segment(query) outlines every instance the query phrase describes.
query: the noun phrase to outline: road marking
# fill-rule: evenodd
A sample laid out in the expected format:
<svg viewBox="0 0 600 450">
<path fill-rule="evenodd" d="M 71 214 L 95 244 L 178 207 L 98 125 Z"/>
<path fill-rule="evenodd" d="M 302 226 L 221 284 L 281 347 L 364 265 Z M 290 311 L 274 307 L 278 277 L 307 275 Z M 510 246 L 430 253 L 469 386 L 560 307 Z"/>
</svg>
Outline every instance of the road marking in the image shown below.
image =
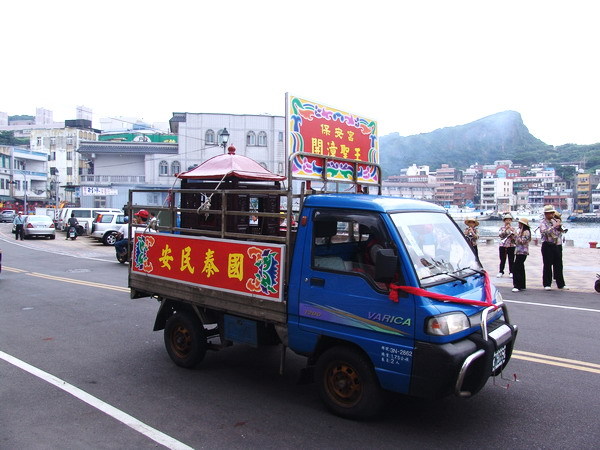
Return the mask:
<svg viewBox="0 0 600 450">
<path fill-rule="evenodd" d="M 529 352 L 524 351 L 514 350 L 512 356 L 513 358 L 528 361 L 568 368 L 583 371 L 600 374 L 600 364 L 590 363 L 576 360 L 557 357 Z"/>
<path fill-rule="evenodd" d="M 38 273 L 30 272 L 26 275 L 57 281 L 64 282 L 92 287 L 118 291 L 121 292 L 130 292 L 129 288 L 122 287 L 87 281 L 73 279 L 69 278 L 54 276 Z"/>
<path fill-rule="evenodd" d="M 26 270 L 14 268 L 3 266 L 3 270 L 9 271 L 10 272 L 19 273 L 23 273 L 27 272 Z"/>
<path fill-rule="evenodd" d="M 54 255 L 59 255 L 72 257 L 81 259 L 85 259 L 103 262 L 113 262 L 119 264 L 119 262 L 114 258 L 104 259 L 103 257 L 83 256 L 74 254 L 63 250 L 47 248 L 47 249 L 37 247 L 30 245 L 24 244 L 22 240 L 21 243 L 13 239 L 8 239 L 2 236 L 0 231 L 0 240 L 18 246 L 32 250 L 50 253 Z"/>
<path fill-rule="evenodd" d="M 3 266 L 3 270 L 11 272 L 19 273 L 23 273 L 30 276 L 63 282 L 105 289 L 112 290 L 129 293 L 130 292 L 129 288 L 99 283 L 63 277 L 56 276 L 33 272 L 30 272 L 26 270 Z"/>
<path fill-rule="evenodd" d="M 523 301 L 511 300 L 504 299 L 503 301 L 509 303 L 514 303 L 538 306 L 566 309 L 583 311 L 590 312 L 596 312 L 600 313 L 600 309 L 584 308 L 571 306 L 547 304 L 534 302 L 527 302 Z"/>
<path fill-rule="evenodd" d="M 80 389 L 54 376 L 8 354 L 0 351 L 0 358 L 13 365 L 59 388 L 91 406 L 99 410 L 152 440 L 170 449 L 179 450 L 192 450 L 193 448 L 155 429 L 124 412 Z"/>
</svg>

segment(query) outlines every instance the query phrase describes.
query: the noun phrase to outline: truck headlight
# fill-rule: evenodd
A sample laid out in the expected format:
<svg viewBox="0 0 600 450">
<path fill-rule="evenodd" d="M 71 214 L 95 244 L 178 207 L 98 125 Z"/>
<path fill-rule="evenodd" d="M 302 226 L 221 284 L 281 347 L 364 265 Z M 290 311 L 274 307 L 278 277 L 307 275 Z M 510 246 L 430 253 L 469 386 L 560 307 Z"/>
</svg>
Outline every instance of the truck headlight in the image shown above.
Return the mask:
<svg viewBox="0 0 600 450">
<path fill-rule="evenodd" d="M 442 315 L 434 316 L 428 319 L 426 328 L 426 332 L 431 335 L 444 336 L 451 335 L 470 328 L 470 324 L 466 315 L 461 312 L 455 312 Z"/>
</svg>

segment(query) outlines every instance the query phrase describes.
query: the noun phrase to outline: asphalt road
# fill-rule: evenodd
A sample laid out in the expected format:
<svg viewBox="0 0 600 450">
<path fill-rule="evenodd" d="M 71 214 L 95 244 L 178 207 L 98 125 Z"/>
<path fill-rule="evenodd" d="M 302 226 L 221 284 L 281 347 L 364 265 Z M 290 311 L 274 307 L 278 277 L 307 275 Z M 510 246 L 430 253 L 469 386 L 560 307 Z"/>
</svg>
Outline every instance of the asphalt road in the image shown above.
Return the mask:
<svg viewBox="0 0 600 450">
<path fill-rule="evenodd" d="M 519 382 L 496 380 L 471 399 L 448 398 L 437 402 L 395 396 L 382 416 L 366 422 L 347 421 L 329 414 L 321 404 L 314 384 L 298 384 L 298 374 L 305 360 L 288 352 L 285 374 L 280 377 L 278 349 L 257 350 L 241 345 L 208 354 L 202 365 L 193 370 L 177 368 L 165 352 L 162 332 L 151 331 L 159 303 L 150 299 L 131 300 L 126 289 L 128 268 L 115 262 L 113 248 L 99 245 L 86 238 L 66 242 L 60 234 L 55 241 L 33 240 L 14 242 L 8 224 L 0 224 L 0 246 L 3 256 L 0 278 L 0 449 L 160 448 L 257 449 L 420 448 L 597 448 L 600 431 L 598 408 L 600 401 L 600 327 L 600 295 L 580 292 L 551 296 L 533 288 L 517 298 L 506 288 L 501 288 L 510 308 L 511 320 L 520 326 L 516 353 L 507 369 L 518 376 Z"/>
</svg>

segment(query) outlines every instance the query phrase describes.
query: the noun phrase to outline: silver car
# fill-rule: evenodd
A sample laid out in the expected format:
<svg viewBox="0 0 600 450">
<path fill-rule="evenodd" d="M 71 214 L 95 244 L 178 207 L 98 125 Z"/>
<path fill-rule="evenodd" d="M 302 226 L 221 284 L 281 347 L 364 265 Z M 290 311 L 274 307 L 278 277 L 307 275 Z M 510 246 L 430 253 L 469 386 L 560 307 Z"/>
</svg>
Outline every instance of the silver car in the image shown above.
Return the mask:
<svg viewBox="0 0 600 450">
<path fill-rule="evenodd" d="M 27 215 L 24 222 L 23 231 L 24 238 L 35 236 L 45 236 L 51 239 L 55 239 L 55 226 L 53 220 L 49 216 L 43 215 Z"/>
<path fill-rule="evenodd" d="M 105 245 L 114 245 L 117 239 L 117 232 L 122 225 L 126 223 L 124 214 L 122 214 L 111 212 L 100 212 L 96 217 L 92 223 L 90 237 L 91 237 L 100 241 Z"/>
<path fill-rule="evenodd" d="M 9 209 L 5 210 L 3 210 L 0 214 L 0 222 L 11 222 L 13 221 L 16 214 L 15 210 Z"/>
</svg>

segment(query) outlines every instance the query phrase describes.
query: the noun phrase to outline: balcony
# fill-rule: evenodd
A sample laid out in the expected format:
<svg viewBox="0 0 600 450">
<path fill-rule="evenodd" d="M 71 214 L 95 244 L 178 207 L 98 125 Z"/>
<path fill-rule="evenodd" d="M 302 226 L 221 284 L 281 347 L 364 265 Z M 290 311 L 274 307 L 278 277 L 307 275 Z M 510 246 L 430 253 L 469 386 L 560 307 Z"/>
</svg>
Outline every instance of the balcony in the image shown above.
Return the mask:
<svg viewBox="0 0 600 450">
<path fill-rule="evenodd" d="M 118 184 L 140 184 L 145 183 L 145 176 L 123 175 L 81 175 L 80 178 L 81 185 L 90 184 L 96 185 L 101 184 L 107 185 Z"/>
</svg>

